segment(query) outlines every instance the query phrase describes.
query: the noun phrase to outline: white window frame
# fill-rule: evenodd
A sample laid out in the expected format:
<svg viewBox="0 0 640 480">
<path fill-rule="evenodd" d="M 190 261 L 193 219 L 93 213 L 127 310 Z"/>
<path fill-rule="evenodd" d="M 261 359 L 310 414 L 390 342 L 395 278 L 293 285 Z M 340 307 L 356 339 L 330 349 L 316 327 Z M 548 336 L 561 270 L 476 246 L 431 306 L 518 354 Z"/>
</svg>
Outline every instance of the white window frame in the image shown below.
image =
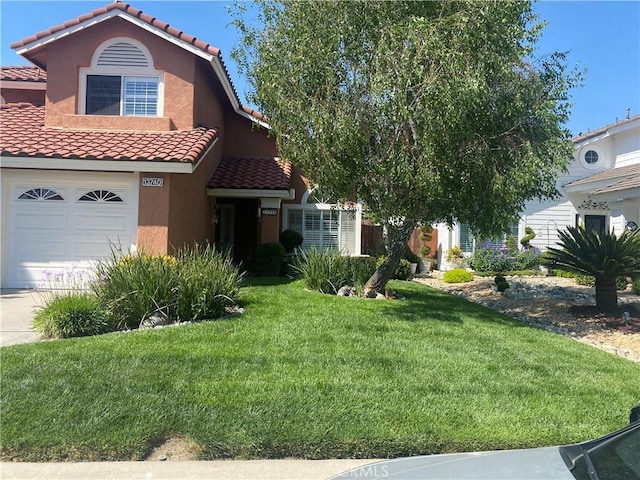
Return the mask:
<svg viewBox="0 0 640 480">
<path fill-rule="evenodd" d="M 579 157 L 581 165 L 585 168 L 589 170 L 595 170 L 601 168 L 603 164 L 603 153 L 601 149 L 597 146 L 589 144 L 589 145 L 584 146 L 580 153 Z M 597 161 L 593 163 L 588 163 L 586 159 L 586 154 L 591 151 L 594 151 L 598 157 Z"/>
<path fill-rule="evenodd" d="M 361 205 L 357 204 L 352 208 L 347 208 L 337 204 L 319 203 L 304 203 L 310 198 L 310 192 L 306 192 L 303 196 L 301 204 L 283 204 L 283 213 L 282 226 L 283 230 L 289 229 L 289 212 L 292 210 L 302 211 L 303 215 L 303 232 L 304 230 L 304 213 L 310 211 L 335 212 L 339 214 L 338 223 L 338 243 L 337 248 L 346 243 L 343 237 L 343 224 L 342 215 L 355 215 L 355 229 L 354 233 L 355 239 L 355 243 L 353 246 L 353 251 L 349 251 L 348 255 L 357 256 L 361 254 L 361 222 L 362 212 Z M 325 248 L 321 244 L 320 248 Z"/>
<path fill-rule="evenodd" d="M 121 77 L 121 83 L 120 116 L 135 117 L 143 117 L 138 115 L 124 115 L 124 77 L 134 77 L 155 78 L 158 82 L 158 98 L 156 115 L 152 116 L 146 115 L 144 117 L 162 117 L 164 116 L 164 72 L 153 68 L 154 62 L 149 50 L 140 42 L 131 38 L 125 37 L 115 37 L 104 42 L 95 50 L 90 67 L 80 67 L 79 72 L 78 114 L 86 115 L 87 77 L 91 75 L 113 76 L 117 76 Z M 136 47 L 143 53 L 146 58 L 148 67 L 116 66 L 98 66 L 97 64 L 101 54 L 107 49 L 117 43 L 128 43 Z"/>
</svg>

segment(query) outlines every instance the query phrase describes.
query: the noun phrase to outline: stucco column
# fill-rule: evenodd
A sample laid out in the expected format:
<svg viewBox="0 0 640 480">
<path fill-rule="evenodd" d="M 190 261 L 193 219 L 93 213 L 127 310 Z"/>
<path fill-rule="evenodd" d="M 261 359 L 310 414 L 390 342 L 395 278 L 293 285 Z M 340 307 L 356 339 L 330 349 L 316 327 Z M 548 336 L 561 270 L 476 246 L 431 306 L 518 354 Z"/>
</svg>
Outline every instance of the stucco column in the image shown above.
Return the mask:
<svg viewBox="0 0 640 480">
<path fill-rule="evenodd" d="M 281 213 L 281 200 L 278 198 L 264 198 L 260 198 L 260 243 L 275 243 L 279 241 Z"/>
<path fill-rule="evenodd" d="M 150 254 L 168 254 L 168 246 L 170 199 L 170 175 L 157 173 L 145 173 L 140 175 L 138 221 L 138 250 Z M 151 180 L 143 180 L 146 178 Z"/>
</svg>

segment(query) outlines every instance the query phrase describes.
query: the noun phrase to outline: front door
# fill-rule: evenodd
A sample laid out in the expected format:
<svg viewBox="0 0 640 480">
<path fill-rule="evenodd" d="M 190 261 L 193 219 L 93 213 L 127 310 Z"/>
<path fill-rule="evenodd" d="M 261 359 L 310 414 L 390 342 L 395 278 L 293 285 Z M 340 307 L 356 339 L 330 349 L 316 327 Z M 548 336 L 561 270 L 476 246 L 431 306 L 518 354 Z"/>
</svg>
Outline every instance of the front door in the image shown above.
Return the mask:
<svg viewBox="0 0 640 480">
<path fill-rule="evenodd" d="M 228 249 L 233 254 L 234 241 L 235 237 L 235 205 L 230 203 L 229 204 L 221 203 L 216 206 L 218 213 L 218 223 L 216 231 L 216 244 L 223 249 Z"/>
<path fill-rule="evenodd" d="M 605 225 L 606 217 L 603 215 L 585 215 L 585 230 L 590 231 L 594 231 L 600 235 L 604 234 L 605 230 Z"/>
</svg>

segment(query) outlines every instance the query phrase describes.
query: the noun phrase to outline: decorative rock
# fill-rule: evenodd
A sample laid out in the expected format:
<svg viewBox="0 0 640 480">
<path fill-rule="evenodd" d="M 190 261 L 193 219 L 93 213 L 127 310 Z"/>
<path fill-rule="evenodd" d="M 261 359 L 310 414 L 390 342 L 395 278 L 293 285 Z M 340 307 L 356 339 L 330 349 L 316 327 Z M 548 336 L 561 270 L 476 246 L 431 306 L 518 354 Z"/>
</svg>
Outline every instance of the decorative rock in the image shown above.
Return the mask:
<svg viewBox="0 0 640 480">
<path fill-rule="evenodd" d="M 338 291 L 336 296 L 354 297 L 357 295 L 356 290 L 354 287 L 348 286 L 342 286 Z"/>
<path fill-rule="evenodd" d="M 166 461 L 168 457 L 166 456 L 168 455 L 162 454 L 157 457 L 159 461 Z"/>
<path fill-rule="evenodd" d="M 173 323 L 167 314 L 161 311 L 157 311 L 142 320 L 140 324 L 139 328 L 142 329 L 154 328 L 168 325 Z"/>
</svg>

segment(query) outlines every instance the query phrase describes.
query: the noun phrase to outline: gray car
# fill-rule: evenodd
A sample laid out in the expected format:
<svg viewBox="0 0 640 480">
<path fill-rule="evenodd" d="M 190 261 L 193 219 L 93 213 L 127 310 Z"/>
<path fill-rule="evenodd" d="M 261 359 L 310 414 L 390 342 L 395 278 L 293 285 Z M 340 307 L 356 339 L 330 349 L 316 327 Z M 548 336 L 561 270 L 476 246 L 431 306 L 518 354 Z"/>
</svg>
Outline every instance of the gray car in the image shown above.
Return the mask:
<svg viewBox="0 0 640 480">
<path fill-rule="evenodd" d="M 330 480 L 366 479 L 475 480 L 483 479 L 526 480 L 540 479 L 551 480 L 640 480 L 640 404 L 631 411 L 630 424 L 623 428 L 598 439 L 571 445 L 518 450 L 464 453 L 421 456 L 394 459 L 369 464 L 343 473 Z"/>
</svg>

